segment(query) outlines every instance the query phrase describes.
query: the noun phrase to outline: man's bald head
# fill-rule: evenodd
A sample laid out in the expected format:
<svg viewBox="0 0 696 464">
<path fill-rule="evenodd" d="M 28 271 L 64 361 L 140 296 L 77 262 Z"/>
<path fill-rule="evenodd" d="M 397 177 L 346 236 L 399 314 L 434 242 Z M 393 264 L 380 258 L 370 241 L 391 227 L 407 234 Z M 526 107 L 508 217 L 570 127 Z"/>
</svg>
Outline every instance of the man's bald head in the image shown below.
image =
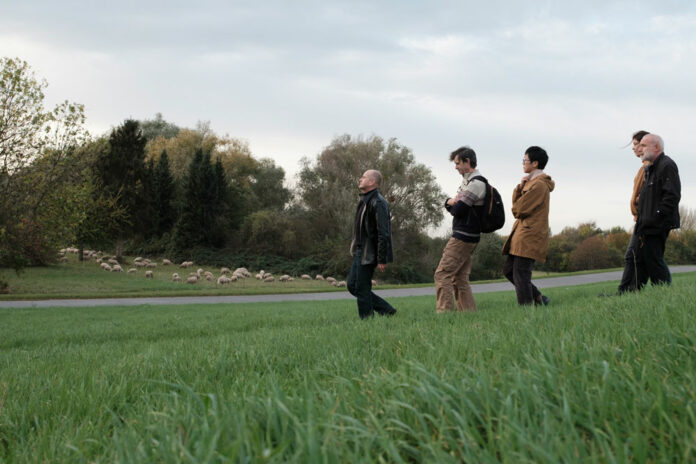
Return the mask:
<svg viewBox="0 0 696 464">
<path fill-rule="evenodd" d="M 375 189 L 380 187 L 382 180 L 382 176 L 380 172 L 376 170 L 366 170 L 363 174 L 359 181 L 359 189 L 364 193 Z"/>
<path fill-rule="evenodd" d="M 655 134 L 646 134 L 640 142 L 640 146 L 642 147 L 643 151 L 642 160 L 644 161 L 653 162 L 659 155 L 663 153 L 664 149 L 664 144 L 663 140 L 659 135 Z"/>
</svg>

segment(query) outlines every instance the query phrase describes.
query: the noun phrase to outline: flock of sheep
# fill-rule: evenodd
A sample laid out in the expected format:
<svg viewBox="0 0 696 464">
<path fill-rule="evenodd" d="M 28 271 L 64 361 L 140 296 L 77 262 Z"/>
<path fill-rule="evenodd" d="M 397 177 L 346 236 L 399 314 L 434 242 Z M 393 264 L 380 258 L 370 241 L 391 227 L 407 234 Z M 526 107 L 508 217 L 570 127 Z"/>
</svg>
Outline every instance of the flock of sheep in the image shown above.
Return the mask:
<svg viewBox="0 0 696 464">
<path fill-rule="evenodd" d="M 171 278 L 173 282 L 184 282 L 190 284 L 195 284 L 200 280 L 215 281 L 217 285 L 225 285 L 249 278 L 253 275 L 244 267 L 236 268 L 233 272 L 230 268 L 221 267 L 217 280 L 212 272 L 199 268 L 194 272 L 190 272 L 186 275 L 180 276 L 178 272 L 174 272 Z M 102 251 L 84 250 L 83 255 L 85 259 L 92 259 L 106 272 L 125 272 L 115 257 L 105 255 Z M 158 263 L 146 258 L 136 257 L 133 262 L 133 267 L 127 270 L 127 274 L 138 274 L 140 267 L 145 269 L 144 278 L 155 278 L 153 269 L 158 267 Z M 313 279 L 309 274 L 304 274 L 299 279 L 304 280 L 311 280 L 324 281 L 336 287 L 345 287 L 347 282 L 338 280 L 332 277 L 324 277 L 319 273 Z M 258 280 L 267 283 L 275 282 L 276 278 L 273 274 L 261 270 L 253 276 Z M 78 254 L 78 248 L 64 248 L 59 251 L 60 262 L 67 262 L 67 253 Z M 279 282 L 293 282 L 295 278 L 285 274 L 277 278 Z M 194 266 L 193 261 L 184 261 L 177 266 L 182 269 L 188 269 Z M 175 266 L 170 259 L 162 259 L 161 266 Z M 373 280 L 373 285 L 378 284 Z"/>
</svg>

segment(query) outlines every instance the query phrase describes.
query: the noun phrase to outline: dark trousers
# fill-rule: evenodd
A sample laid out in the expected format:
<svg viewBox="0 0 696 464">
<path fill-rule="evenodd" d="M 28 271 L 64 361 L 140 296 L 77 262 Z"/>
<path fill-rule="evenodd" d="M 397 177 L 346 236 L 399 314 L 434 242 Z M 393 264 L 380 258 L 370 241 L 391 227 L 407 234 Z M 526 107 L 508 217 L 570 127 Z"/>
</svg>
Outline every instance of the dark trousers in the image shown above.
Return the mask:
<svg viewBox="0 0 696 464">
<path fill-rule="evenodd" d="M 667 231 L 660 234 L 650 235 L 640 234 L 639 238 L 636 267 L 637 267 L 637 288 L 642 289 L 650 278 L 652 285 L 659 284 L 670 284 L 672 279 L 669 269 L 664 259 L 665 244 L 670 231 Z"/>
<path fill-rule="evenodd" d="M 517 299 L 519 305 L 531 305 L 536 301 L 540 301 L 541 294 L 537 287 L 532 284 L 531 280 L 534 261 L 533 259 L 513 255 L 509 255 L 503 267 L 503 272 L 505 276 L 515 287 Z"/>
<path fill-rule="evenodd" d="M 354 256 L 353 262 L 347 280 L 347 287 L 350 293 L 357 298 L 357 304 L 360 318 L 363 319 L 373 316 L 375 312 L 384 315 L 392 314 L 396 311 L 392 306 L 379 296 L 372 292 L 372 278 L 377 264 L 371 264 L 365 265 L 361 264 L 361 250 L 357 250 Z"/>
<path fill-rule="evenodd" d="M 634 233 L 632 235 L 624 257 L 624 269 L 621 281 L 618 288 L 618 293 L 623 293 L 629 291 L 633 291 L 636 289 L 637 275 L 637 269 L 636 267 L 639 239 L 638 235 Z"/>
</svg>

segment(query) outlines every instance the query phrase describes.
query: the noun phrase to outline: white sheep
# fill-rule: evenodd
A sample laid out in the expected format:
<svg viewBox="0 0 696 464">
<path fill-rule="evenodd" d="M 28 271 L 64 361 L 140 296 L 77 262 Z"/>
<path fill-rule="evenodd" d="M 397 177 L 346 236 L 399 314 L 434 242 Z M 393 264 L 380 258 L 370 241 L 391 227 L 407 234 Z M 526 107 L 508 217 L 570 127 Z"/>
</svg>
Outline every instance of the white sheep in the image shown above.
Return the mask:
<svg viewBox="0 0 696 464">
<path fill-rule="evenodd" d="M 226 267 L 222 267 L 220 271 L 221 274 L 231 274 L 231 273 L 230 269 Z"/>
<path fill-rule="evenodd" d="M 230 279 L 232 282 L 236 282 L 238 280 L 238 276 L 233 274 L 230 278 Z"/>
<path fill-rule="evenodd" d="M 172 276 L 172 281 L 176 282 L 180 282 L 181 280 L 180 275 L 179 277 L 178 273 L 173 273 Z"/>
<path fill-rule="evenodd" d="M 238 267 L 234 272 L 234 274 L 237 274 L 244 278 L 250 277 L 251 274 L 250 273 L 245 267 Z"/>
<path fill-rule="evenodd" d="M 275 278 L 272 276 L 269 276 L 265 277 L 263 281 L 268 283 L 273 282 L 274 282 Z"/>
<path fill-rule="evenodd" d="M 229 284 L 231 281 L 231 279 L 225 275 L 223 274 L 217 279 L 217 283 L 218 285 Z"/>
<path fill-rule="evenodd" d="M 373 286 L 377 286 L 378 284 L 378 282 L 377 281 L 373 279 L 374 280 L 371 280 L 372 287 Z"/>
<path fill-rule="evenodd" d="M 127 271 L 129 274 L 133 274 L 137 272 L 137 269 L 135 268 L 131 268 Z"/>
<path fill-rule="evenodd" d="M 144 265 L 148 268 L 155 268 L 157 267 L 157 263 L 149 262 L 149 261 Z"/>
<path fill-rule="evenodd" d="M 111 271 L 114 272 L 123 272 L 123 271 L 122 267 L 118 264 L 116 264 L 112 267 Z"/>
<path fill-rule="evenodd" d="M 197 275 L 191 275 L 193 276 L 189 276 L 186 280 L 186 283 L 193 284 L 197 283 L 198 279 Z"/>
<path fill-rule="evenodd" d="M 153 271 L 146 271 L 145 273 L 145 277 L 148 278 L 153 278 L 154 276 Z"/>
<path fill-rule="evenodd" d="M 339 281 L 337 282 L 336 283 L 336 287 L 346 287 L 346 281 Z"/>
<path fill-rule="evenodd" d="M 315 280 L 319 280 L 323 281 L 325 280 L 323 276 L 321 274 L 317 274 L 315 278 Z"/>
<path fill-rule="evenodd" d="M 332 283 L 336 282 L 336 279 L 332 277 L 327 277 L 325 280 L 328 282 Z"/>
<path fill-rule="evenodd" d="M 307 274 L 303 274 L 302 276 L 301 274 L 301 279 L 304 280 L 312 280 L 311 276 Z"/>
<path fill-rule="evenodd" d="M 162 263 L 163 266 L 172 265 L 172 262 L 168 259 L 164 259 L 163 258 Z"/>
<path fill-rule="evenodd" d="M 255 276 L 256 279 L 259 280 L 263 280 L 263 276 L 259 273 L 258 272 Z"/>
<path fill-rule="evenodd" d="M 290 278 L 290 276 L 286 274 L 281 276 L 280 275 L 279 281 L 282 282 L 287 282 Z"/>
<path fill-rule="evenodd" d="M 111 265 L 115 265 L 119 264 L 119 263 L 116 259 L 112 258 L 111 258 L 107 260 L 107 263 Z"/>
<path fill-rule="evenodd" d="M 111 270 L 111 266 L 109 264 L 105 263 L 101 263 L 100 267 L 104 270 L 110 272 Z"/>
<path fill-rule="evenodd" d="M 147 264 L 142 261 L 135 261 L 134 264 L 135 267 L 145 267 L 146 265 Z"/>
<path fill-rule="evenodd" d="M 143 258 L 139 256 L 135 258 L 134 261 L 134 262 L 138 262 L 143 260 Z"/>
</svg>

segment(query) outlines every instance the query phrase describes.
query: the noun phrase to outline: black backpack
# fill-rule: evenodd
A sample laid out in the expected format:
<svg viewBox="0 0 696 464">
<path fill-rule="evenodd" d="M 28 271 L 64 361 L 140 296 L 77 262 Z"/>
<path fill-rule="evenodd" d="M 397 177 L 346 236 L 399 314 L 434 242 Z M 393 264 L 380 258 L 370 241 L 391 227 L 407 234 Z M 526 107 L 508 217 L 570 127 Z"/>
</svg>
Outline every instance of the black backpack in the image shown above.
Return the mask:
<svg viewBox="0 0 696 464">
<path fill-rule="evenodd" d="M 490 185 L 485 177 L 477 176 L 472 179 L 480 180 L 486 184 L 486 193 L 484 199 L 484 205 L 474 208 L 480 223 L 482 233 L 491 233 L 502 228 L 505 223 L 505 213 L 502 199 L 497 189 Z"/>
</svg>

